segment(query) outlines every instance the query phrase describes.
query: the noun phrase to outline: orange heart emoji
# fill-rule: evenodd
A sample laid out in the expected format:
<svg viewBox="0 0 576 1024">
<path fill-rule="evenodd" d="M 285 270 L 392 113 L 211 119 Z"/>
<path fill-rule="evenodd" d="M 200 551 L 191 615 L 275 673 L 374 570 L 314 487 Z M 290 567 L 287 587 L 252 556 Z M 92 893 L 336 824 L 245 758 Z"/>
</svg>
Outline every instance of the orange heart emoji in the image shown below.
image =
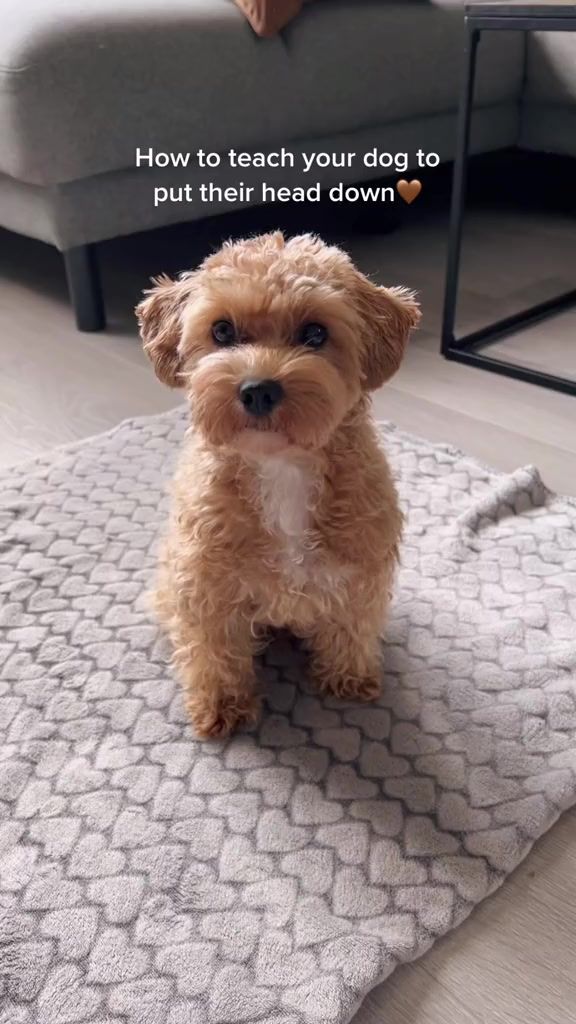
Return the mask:
<svg viewBox="0 0 576 1024">
<path fill-rule="evenodd" d="M 422 190 L 422 185 L 419 180 L 415 179 L 409 182 L 404 179 L 402 179 L 397 182 L 396 188 L 400 196 L 407 204 L 411 204 L 415 200 Z"/>
</svg>

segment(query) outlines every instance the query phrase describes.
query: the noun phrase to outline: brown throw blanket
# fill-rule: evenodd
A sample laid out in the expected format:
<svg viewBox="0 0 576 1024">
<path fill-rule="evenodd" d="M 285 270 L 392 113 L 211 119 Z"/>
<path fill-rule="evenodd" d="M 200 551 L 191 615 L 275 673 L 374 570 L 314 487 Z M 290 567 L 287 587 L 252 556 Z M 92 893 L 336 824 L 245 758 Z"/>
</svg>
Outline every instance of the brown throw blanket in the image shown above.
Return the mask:
<svg viewBox="0 0 576 1024">
<path fill-rule="evenodd" d="M 298 14 L 302 7 L 303 0 L 235 0 L 237 5 L 245 15 L 256 33 L 264 37 L 271 36 L 279 31 L 294 17 Z"/>
</svg>

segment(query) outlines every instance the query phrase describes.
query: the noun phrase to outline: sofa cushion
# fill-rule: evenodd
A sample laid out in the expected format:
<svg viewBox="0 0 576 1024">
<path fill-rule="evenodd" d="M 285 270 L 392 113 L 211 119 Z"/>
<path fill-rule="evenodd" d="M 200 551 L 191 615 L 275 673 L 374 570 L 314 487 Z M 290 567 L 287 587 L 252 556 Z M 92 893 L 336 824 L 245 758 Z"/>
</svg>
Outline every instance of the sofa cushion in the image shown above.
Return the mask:
<svg viewBox="0 0 576 1024">
<path fill-rule="evenodd" d="M 87 0 L 81 5 L 75 0 L 0 0 L 0 171 L 26 182 L 49 185 L 134 166 L 136 147 L 157 152 L 262 148 L 455 109 L 459 92 L 463 35 L 463 7 L 455 0 L 381 2 L 377 0 L 321 0 L 307 5 L 282 34 L 269 39 L 257 38 L 232 0 Z M 522 83 L 524 37 L 511 33 L 492 33 L 483 40 L 477 91 L 478 102 L 487 106 L 518 95 Z M 381 147 L 387 148 L 384 126 Z"/>
<path fill-rule="evenodd" d="M 550 102 L 573 107 L 576 102 L 576 33 L 567 32 L 543 33 L 530 33 L 527 43 L 525 97 L 527 101 Z"/>
</svg>

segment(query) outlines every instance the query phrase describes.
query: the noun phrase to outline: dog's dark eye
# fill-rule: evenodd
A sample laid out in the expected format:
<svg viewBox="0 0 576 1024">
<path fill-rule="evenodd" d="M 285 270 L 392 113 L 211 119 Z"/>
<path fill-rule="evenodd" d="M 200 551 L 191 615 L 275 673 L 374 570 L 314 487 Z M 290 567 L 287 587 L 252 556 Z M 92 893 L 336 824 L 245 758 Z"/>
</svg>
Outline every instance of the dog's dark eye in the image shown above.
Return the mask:
<svg viewBox="0 0 576 1024">
<path fill-rule="evenodd" d="M 227 320 L 219 320 L 214 323 L 211 328 L 212 336 L 216 344 L 223 347 L 233 345 L 236 341 L 236 331 L 233 323 Z"/>
<path fill-rule="evenodd" d="M 328 335 L 328 329 L 322 324 L 313 322 L 304 325 L 301 329 L 299 337 L 300 343 L 310 348 L 317 349 L 323 346 L 327 339 Z"/>
</svg>

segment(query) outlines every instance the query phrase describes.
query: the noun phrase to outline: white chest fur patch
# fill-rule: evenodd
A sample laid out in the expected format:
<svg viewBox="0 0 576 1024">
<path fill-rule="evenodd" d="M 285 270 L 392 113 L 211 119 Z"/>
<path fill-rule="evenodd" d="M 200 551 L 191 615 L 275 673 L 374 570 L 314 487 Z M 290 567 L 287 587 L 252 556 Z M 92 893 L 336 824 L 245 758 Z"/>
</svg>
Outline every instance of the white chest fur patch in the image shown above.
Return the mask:
<svg viewBox="0 0 576 1024">
<path fill-rule="evenodd" d="M 278 456 L 263 459 L 258 467 L 259 497 L 265 527 L 269 531 L 278 535 L 280 540 L 288 543 L 289 548 L 304 547 L 305 534 L 309 530 L 311 522 L 311 511 L 317 498 L 318 491 L 316 476 L 310 468 L 287 458 Z"/>
<path fill-rule="evenodd" d="M 285 457 L 277 456 L 264 459 L 259 464 L 257 474 L 257 499 L 265 528 L 272 534 L 276 542 L 276 551 L 273 561 L 274 567 L 282 572 L 286 585 L 290 591 L 301 592 L 310 584 L 333 592 L 341 586 L 347 576 L 345 567 L 328 569 L 323 563 L 322 552 L 313 531 L 313 512 L 318 501 L 320 490 L 320 480 L 312 467 Z"/>
</svg>

